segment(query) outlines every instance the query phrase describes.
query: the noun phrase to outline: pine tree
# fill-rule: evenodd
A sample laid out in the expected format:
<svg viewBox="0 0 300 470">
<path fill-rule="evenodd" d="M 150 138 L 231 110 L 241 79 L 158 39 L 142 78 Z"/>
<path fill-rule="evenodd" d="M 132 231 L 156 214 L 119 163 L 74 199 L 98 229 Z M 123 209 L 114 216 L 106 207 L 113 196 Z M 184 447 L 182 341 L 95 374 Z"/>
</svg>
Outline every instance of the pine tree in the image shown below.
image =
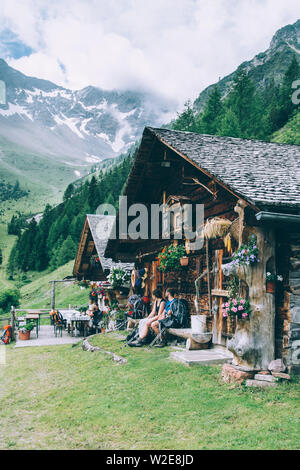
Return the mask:
<svg viewBox="0 0 300 470">
<path fill-rule="evenodd" d="M 246 138 L 253 137 L 253 125 L 255 122 L 254 116 L 255 112 L 255 86 L 245 70 L 241 68 L 239 68 L 234 79 L 233 87 L 228 97 L 228 107 L 232 109 L 238 120 L 239 126 L 241 134 L 238 136 Z"/>
<path fill-rule="evenodd" d="M 195 114 L 192 108 L 191 103 L 190 101 L 187 101 L 184 106 L 184 109 L 182 113 L 177 113 L 177 118 L 175 122 L 174 122 L 172 126 L 174 130 L 188 131 L 192 132 L 196 132 L 196 127 Z"/>
<path fill-rule="evenodd" d="M 292 61 L 286 72 L 283 80 L 283 84 L 280 90 L 279 100 L 279 104 L 278 129 L 284 126 L 291 117 L 296 110 L 297 106 L 293 103 L 292 99 L 292 95 L 294 91 L 292 87 L 293 82 L 300 78 L 300 66 L 295 56 L 294 55 Z"/>
<path fill-rule="evenodd" d="M 72 239 L 73 238 L 69 235 L 65 241 L 63 243 L 60 249 L 59 250 L 57 259 L 58 263 L 58 266 L 62 265 L 75 258 L 76 252 L 76 245 Z"/>
<path fill-rule="evenodd" d="M 215 86 L 210 94 L 209 98 L 205 107 L 202 117 L 202 127 L 201 132 L 209 134 L 215 134 L 219 126 L 223 111 L 223 104 L 221 99 L 221 95 L 218 86 Z"/>
<path fill-rule="evenodd" d="M 222 136 L 239 137 L 240 137 L 241 133 L 241 131 L 238 118 L 234 112 L 231 108 L 228 108 L 225 113 L 222 119 L 221 120 L 219 127 L 217 131 L 218 135 Z"/>
<path fill-rule="evenodd" d="M 69 199 L 73 196 L 74 192 L 74 188 L 75 189 L 73 184 L 71 184 L 73 183 L 69 184 L 65 191 L 63 196 L 63 200 L 65 201 Z"/>
<path fill-rule="evenodd" d="M 92 214 L 93 213 L 94 213 L 99 204 L 99 193 L 98 188 L 97 181 L 95 176 L 93 176 L 90 182 L 88 192 L 88 203 Z"/>
</svg>

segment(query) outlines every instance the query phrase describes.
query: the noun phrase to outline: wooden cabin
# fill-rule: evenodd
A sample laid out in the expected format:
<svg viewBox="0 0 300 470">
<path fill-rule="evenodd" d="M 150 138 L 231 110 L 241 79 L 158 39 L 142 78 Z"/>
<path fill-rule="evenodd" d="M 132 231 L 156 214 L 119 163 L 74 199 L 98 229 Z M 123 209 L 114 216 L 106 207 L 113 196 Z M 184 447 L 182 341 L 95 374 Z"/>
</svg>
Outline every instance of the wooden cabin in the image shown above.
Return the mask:
<svg viewBox="0 0 300 470">
<path fill-rule="evenodd" d="M 232 250 L 227 250 L 222 238 L 210 239 L 201 250 L 188 252 L 188 266 L 180 271 L 165 274 L 158 270 L 157 254 L 174 240 L 166 240 L 161 237 L 157 240 L 118 238 L 119 226 L 117 217 L 115 224 L 117 239 L 108 241 L 104 256 L 116 261 L 133 262 L 137 268 L 148 267 L 148 275 L 145 288 L 150 295 L 156 287 L 174 286 L 181 297 L 188 299 L 192 314 L 206 314 L 208 330 L 213 331 L 213 342 L 228 348 L 233 352 L 237 364 L 254 369 L 265 369 L 273 358 L 285 358 L 295 371 L 300 368 L 300 152 L 299 147 L 257 141 L 198 134 L 146 127 L 144 131 L 139 150 L 123 194 L 128 197 L 128 207 L 135 203 L 143 203 L 150 209 L 151 204 L 191 202 L 204 205 L 204 220 L 217 217 L 232 221 L 236 231 L 236 237 L 232 239 L 232 249 L 237 249 L 252 233 L 256 234 L 261 258 L 257 266 L 250 268 L 248 275 L 240 274 L 245 294 L 250 300 L 252 311 L 249 320 L 238 321 L 235 317 L 223 318 L 221 306 L 228 297 L 228 280 L 225 276 L 221 266 L 231 261 Z M 284 276 L 282 287 L 274 294 L 266 293 L 266 273 L 268 269 Z M 199 299 L 195 306 L 196 293 Z"/>
<path fill-rule="evenodd" d="M 112 227 L 115 221 L 115 217 L 107 215 L 87 215 L 85 221 L 80 240 L 73 270 L 73 275 L 79 280 L 106 281 L 111 268 L 114 267 L 119 266 L 128 271 L 132 270 L 133 264 L 131 263 L 115 263 L 112 259 L 104 257 L 104 254 Z"/>
</svg>

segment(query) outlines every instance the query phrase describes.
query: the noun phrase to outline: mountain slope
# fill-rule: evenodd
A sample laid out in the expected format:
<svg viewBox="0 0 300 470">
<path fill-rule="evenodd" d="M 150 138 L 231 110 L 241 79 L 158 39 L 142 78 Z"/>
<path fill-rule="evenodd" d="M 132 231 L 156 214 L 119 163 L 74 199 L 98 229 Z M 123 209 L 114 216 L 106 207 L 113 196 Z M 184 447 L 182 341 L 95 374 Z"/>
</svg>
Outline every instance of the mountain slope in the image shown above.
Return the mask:
<svg viewBox="0 0 300 470">
<path fill-rule="evenodd" d="M 266 51 L 255 56 L 251 61 L 247 61 L 241 64 L 240 68 L 248 72 L 249 76 L 258 88 L 264 87 L 273 80 L 277 83 L 280 82 L 288 66 L 296 54 L 300 64 L 300 19 L 297 22 L 292 25 L 288 25 L 277 31 L 272 40 L 270 46 Z M 199 97 L 195 100 L 194 105 L 195 110 L 202 110 L 213 88 L 217 84 L 212 84 L 200 93 Z M 236 71 L 217 82 L 222 96 L 226 95 L 232 84 Z"/>
<path fill-rule="evenodd" d="M 166 120 L 165 115 L 172 109 L 172 104 L 163 102 L 161 98 L 145 93 L 129 91 L 106 91 L 90 86 L 78 91 L 74 91 L 58 86 L 51 82 L 26 76 L 10 67 L 5 61 L 0 60 L 0 80 L 5 81 L 7 93 L 7 104 L 0 106 L 0 135 L 33 151 L 45 154 L 54 159 L 61 161 L 67 160 L 68 164 L 79 163 L 86 166 L 108 157 L 113 157 L 126 150 L 137 140 L 146 124 L 161 124 Z"/>
</svg>

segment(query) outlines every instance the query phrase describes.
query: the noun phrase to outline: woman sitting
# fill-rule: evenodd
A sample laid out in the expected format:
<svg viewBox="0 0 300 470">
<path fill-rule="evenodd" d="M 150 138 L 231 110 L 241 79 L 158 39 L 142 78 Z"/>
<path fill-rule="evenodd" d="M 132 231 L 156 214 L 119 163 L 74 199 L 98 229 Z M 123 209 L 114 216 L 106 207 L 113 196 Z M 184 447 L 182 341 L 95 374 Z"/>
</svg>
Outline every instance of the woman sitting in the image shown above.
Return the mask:
<svg viewBox="0 0 300 470">
<path fill-rule="evenodd" d="M 146 339 L 150 330 L 152 323 L 157 321 L 163 318 L 163 313 L 165 309 L 165 301 L 162 296 L 162 292 L 158 289 L 155 289 L 152 294 L 153 298 L 153 307 L 151 312 L 147 318 L 140 320 L 139 325 L 139 339 L 135 346 L 141 346 L 146 343 Z"/>
</svg>

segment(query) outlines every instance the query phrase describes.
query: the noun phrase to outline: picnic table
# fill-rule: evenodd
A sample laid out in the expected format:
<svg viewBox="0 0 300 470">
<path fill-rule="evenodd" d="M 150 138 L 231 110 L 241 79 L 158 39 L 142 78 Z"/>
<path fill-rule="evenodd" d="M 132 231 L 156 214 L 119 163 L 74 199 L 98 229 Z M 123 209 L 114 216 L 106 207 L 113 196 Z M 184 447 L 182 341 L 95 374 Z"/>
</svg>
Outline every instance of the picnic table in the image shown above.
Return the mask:
<svg viewBox="0 0 300 470">
<path fill-rule="evenodd" d="M 76 310 L 59 310 L 67 324 L 68 333 L 72 336 L 74 336 L 74 332 L 75 328 L 79 330 L 79 331 L 83 331 L 84 336 L 88 335 L 87 334 L 88 324 L 91 318 L 89 315 L 83 314 Z"/>
</svg>

